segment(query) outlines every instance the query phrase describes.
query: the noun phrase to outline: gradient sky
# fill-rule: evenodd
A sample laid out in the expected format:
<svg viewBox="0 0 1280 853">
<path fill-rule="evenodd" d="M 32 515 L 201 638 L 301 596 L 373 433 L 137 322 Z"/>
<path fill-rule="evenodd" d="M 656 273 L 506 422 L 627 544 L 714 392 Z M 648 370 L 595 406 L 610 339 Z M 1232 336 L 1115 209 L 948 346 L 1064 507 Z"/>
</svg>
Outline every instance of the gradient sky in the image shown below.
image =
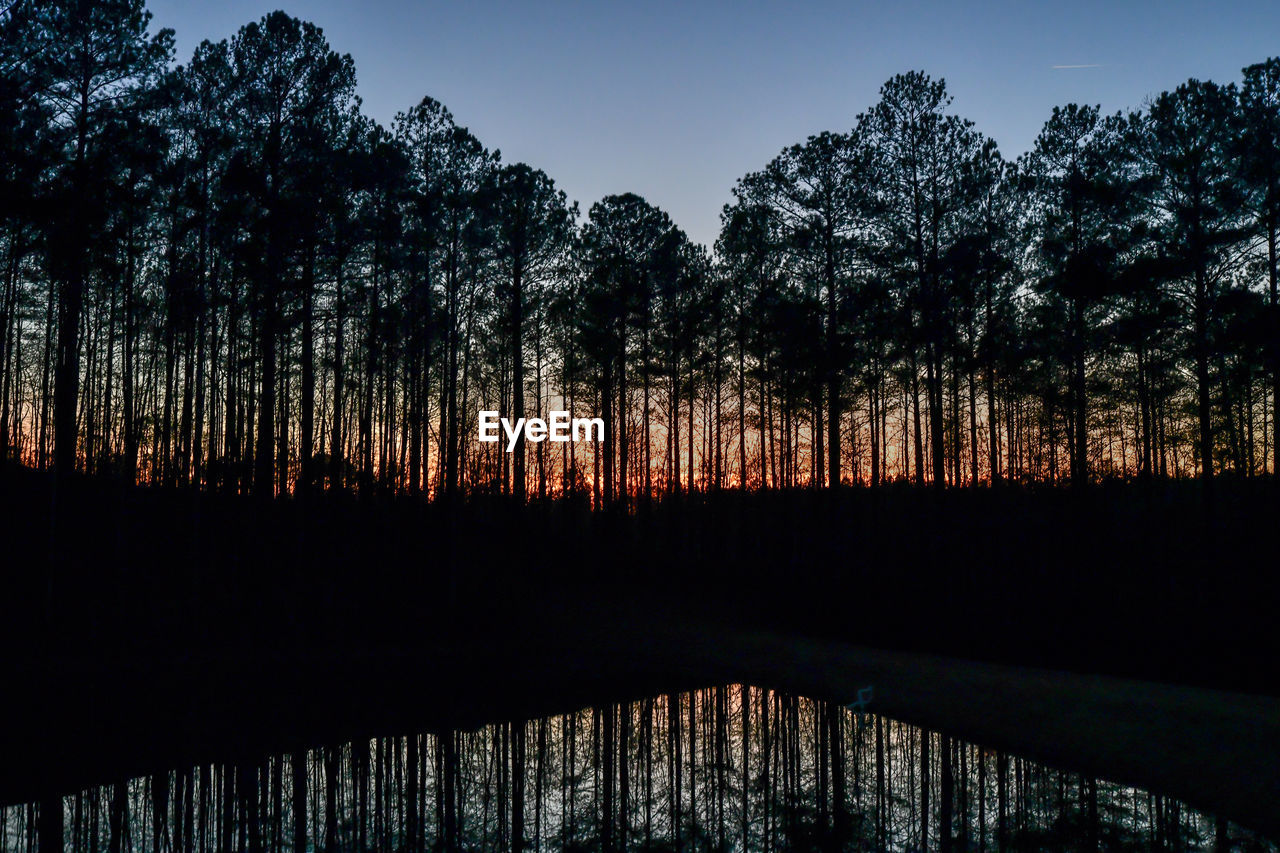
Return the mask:
<svg viewBox="0 0 1280 853">
<path fill-rule="evenodd" d="M 226 38 L 243 24 L 278 8 L 322 26 L 333 49 L 353 56 L 365 111 L 383 124 L 427 94 L 443 102 L 486 146 L 501 149 L 504 161 L 525 161 L 547 172 L 584 210 L 607 193 L 636 192 L 662 208 L 695 240 L 710 245 L 719 230 L 719 212 L 737 178 L 764 165 L 782 148 L 823 130 L 848 130 L 891 75 L 916 68 L 947 80 L 957 112 L 969 118 L 1011 158 L 1027 150 L 1053 105 L 1074 101 L 1099 104 L 1107 111 L 1140 106 L 1146 98 L 1192 77 L 1234 82 L 1243 66 L 1280 54 L 1280 3 L 1275 0 L 1128 2 L 1001 0 L 980 3 L 871 0 L 800 3 L 561 0 L 442 2 L 391 0 L 149 0 L 155 24 L 176 29 L 179 61 L 186 61 L 200 40 Z"/>
</svg>

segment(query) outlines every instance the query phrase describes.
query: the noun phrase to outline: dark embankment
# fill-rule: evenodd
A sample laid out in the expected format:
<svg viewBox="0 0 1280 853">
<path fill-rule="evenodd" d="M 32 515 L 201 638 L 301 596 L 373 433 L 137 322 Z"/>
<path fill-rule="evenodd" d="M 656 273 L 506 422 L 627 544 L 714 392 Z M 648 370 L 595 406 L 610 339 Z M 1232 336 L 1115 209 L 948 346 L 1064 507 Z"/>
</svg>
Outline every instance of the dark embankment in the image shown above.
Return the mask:
<svg viewBox="0 0 1280 853">
<path fill-rule="evenodd" d="M 39 774 L 6 772 L 0 798 L 10 801 L 120 773 L 177 763 L 176 742 L 195 759 L 215 749 L 279 749 L 379 728 L 445 726 L 484 718 L 498 702 L 509 714 L 563 710 L 569 704 L 697 685 L 697 673 L 622 666 L 578 629 L 614 618 L 810 636 L 882 648 L 1277 695 L 1274 622 L 1279 588 L 1273 579 L 1278 491 L 1271 482 L 1219 482 L 1209 502 L 1196 484 L 1120 485 L 1082 492 L 1010 489 L 936 493 L 908 489 L 684 498 L 607 514 L 570 501 L 521 508 L 494 498 L 448 507 L 401 499 L 358 500 L 336 495 L 271 502 L 179 491 L 126 488 L 106 481 L 72 481 L 57 490 L 47 478 L 11 469 L 1 479 L 0 535 L 7 549 L 0 617 L 8 684 L 3 735 L 10 764 Z"/>
</svg>

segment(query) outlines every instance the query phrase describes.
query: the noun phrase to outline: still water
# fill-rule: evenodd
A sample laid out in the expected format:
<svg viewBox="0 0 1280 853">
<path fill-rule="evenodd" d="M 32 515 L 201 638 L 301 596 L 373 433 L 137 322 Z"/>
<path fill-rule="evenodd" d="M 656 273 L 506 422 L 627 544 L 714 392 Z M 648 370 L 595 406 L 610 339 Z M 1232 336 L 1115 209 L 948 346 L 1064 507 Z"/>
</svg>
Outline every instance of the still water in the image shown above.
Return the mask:
<svg viewBox="0 0 1280 853">
<path fill-rule="evenodd" d="M 267 757 L 254 763 L 200 765 L 71 793 L 63 799 L 65 849 L 76 853 L 136 851 L 315 851 L 560 850 L 1277 850 L 1247 830 L 1154 793 L 1071 773 L 835 704 L 743 685 L 727 685 L 539 719 L 494 724 L 477 730 L 378 737 Z M 4 851 L 36 851 L 40 817 L 37 803 L 0 808 L 0 836 Z"/>
</svg>

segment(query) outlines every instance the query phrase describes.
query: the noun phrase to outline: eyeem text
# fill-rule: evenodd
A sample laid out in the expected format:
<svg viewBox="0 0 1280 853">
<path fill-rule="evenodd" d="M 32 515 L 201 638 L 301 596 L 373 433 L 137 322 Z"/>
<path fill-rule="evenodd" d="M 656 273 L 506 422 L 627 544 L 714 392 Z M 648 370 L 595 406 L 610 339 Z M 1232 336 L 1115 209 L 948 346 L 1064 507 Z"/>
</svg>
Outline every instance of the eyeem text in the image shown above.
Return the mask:
<svg viewBox="0 0 1280 853">
<path fill-rule="evenodd" d="M 518 418 L 513 424 L 508 418 L 500 418 L 498 411 L 482 410 L 479 414 L 479 441 L 484 442 L 498 442 L 500 437 L 498 431 L 500 426 L 507 439 L 506 451 L 513 452 L 522 433 L 527 440 L 537 444 L 548 439 L 553 442 L 604 441 L 604 421 L 600 418 L 571 418 L 569 411 L 549 411 L 549 419 L 536 418 Z"/>
</svg>

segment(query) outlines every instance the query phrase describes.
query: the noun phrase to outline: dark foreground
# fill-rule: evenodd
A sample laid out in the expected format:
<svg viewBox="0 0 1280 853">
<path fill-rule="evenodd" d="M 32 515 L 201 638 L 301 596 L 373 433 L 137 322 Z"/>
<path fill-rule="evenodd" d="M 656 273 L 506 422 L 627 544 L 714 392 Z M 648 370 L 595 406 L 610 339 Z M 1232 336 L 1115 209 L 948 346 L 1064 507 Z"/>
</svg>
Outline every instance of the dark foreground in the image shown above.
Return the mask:
<svg viewBox="0 0 1280 853">
<path fill-rule="evenodd" d="M 126 489 L 99 482 L 72 484 L 54 498 L 46 480 L 10 473 L 3 484 L 7 595 L 1 598 L 8 689 L 0 729 L 0 802 L 15 803 L 199 761 L 236 761 L 374 734 L 455 728 L 714 684 L 749 683 L 839 702 L 853 701 L 858 687 L 875 684 L 875 712 L 1070 769 L 1159 791 L 1268 834 L 1278 834 L 1280 707 L 1273 638 L 1278 586 L 1269 578 L 1278 501 L 1272 484 L 1221 484 L 1209 504 L 1192 485 L 1102 489 L 1081 495 L 1042 492 L 793 494 L 673 501 L 627 514 L 596 514 L 570 503 L 520 508 L 492 501 L 450 508 L 330 499 L 259 504 L 187 493 Z"/>
</svg>

